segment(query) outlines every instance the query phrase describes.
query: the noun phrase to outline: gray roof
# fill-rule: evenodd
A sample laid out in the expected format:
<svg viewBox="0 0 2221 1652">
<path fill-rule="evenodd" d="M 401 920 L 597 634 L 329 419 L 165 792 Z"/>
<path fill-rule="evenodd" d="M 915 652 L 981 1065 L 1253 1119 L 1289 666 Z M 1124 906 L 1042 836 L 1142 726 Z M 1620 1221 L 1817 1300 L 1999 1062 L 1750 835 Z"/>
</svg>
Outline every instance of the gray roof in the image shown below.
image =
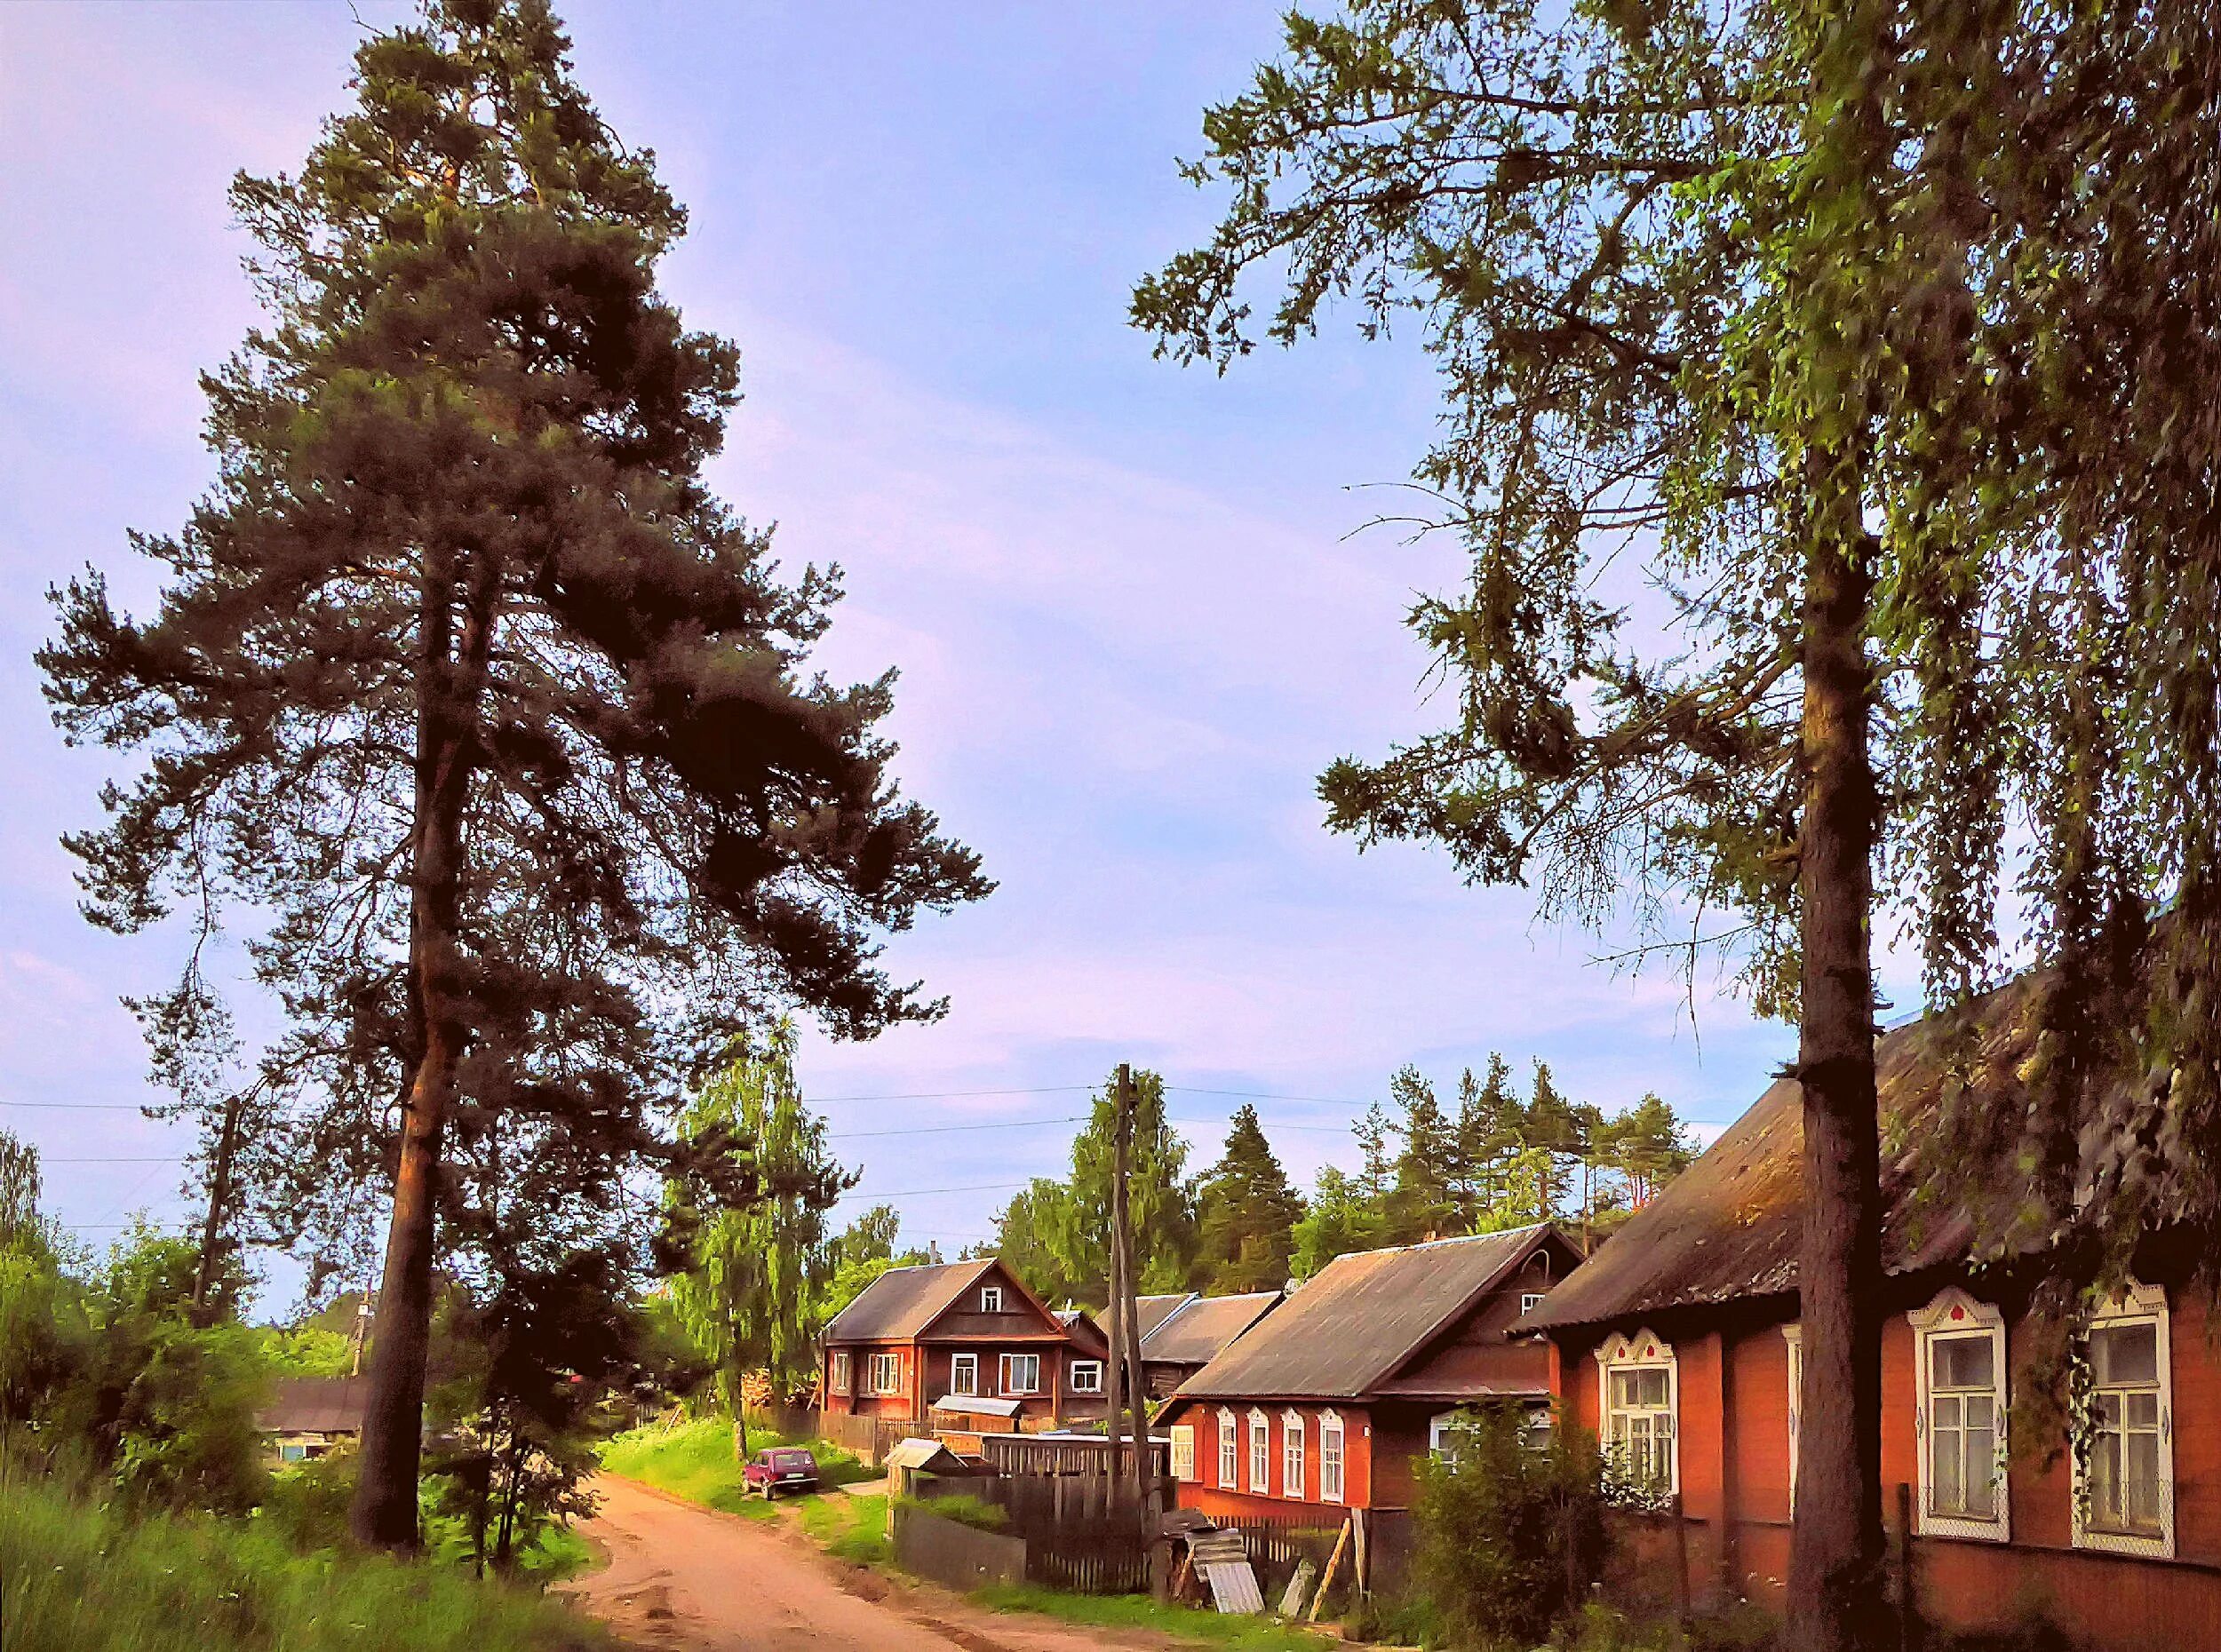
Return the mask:
<svg viewBox="0 0 2221 1652">
<path fill-rule="evenodd" d="M 1591 1325 L 1797 1291 L 1803 1185 L 1802 1092 L 1795 1079 L 1778 1079 L 1702 1156 L 1621 1227 L 1516 1328 L 1524 1330 Z M 1952 1021 L 1933 1017 L 1889 1031 L 1875 1044 L 1878 1101 L 1883 1136 L 1883 1262 L 1891 1275 L 1912 1272 L 1963 1257 L 1975 1227 L 1963 1206 L 1948 1197 L 1916 1212 L 1912 1145 L 1931 1128 L 1943 1091 L 1953 1079 Z M 1974 1048 L 1958 1055 L 1977 1093 L 1986 1092 L 2002 1116 L 2015 1116 L 2027 1105 L 2023 1064 L 2034 1046 L 2036 978 L 2026 977 L 1973 1004 Z"/>
<path fill-rule="evenodd" d="M 822 1340 L 832 1343 L 901 1339 L 917 1336 L 970 1285 L 997 1264 L 992 1257 L 951 1263 L 893 1267 L 873 1281 L 825 1327 Z"/>
<path fill-rule="evenodd" d="M 1376 1389 L 1441 1328 L 1524 1260 L 1551 1230 L 1546 1223 L 1516 1229 L 1347 1255 L 1335 1259 L 1178 1388 L 1180 1398 L 1358 1398 Z"/>
<path fill-rule="evenodd" d="M 268 1434 L 359 1434 L 362 1426 L 368 1385 L 366 1378 L 289 1378 L 275 1380 L 268 1402 L 256 1412 L 256 1427 Z"/>
<path fill-rule="evenodd" d="M 1135 1316 L 1140 1334 L 1144 1340 L 1157 1330 L 1159 1325 L 1186 1305 L 1199 1299 L 1196 1292 L 1175 1292 L 1167 1294 L 1141 1295 L 1135 1299 Z"/>
<path fill-rule="evenodd" d="M 1198 1365 L 1207 1363 L 1259 1322 L 1282 1298 L 1278 1291 L 1214 1298 L 1194 1297 L 1142 1337 L 1142 1361 Z"/>
</svg>

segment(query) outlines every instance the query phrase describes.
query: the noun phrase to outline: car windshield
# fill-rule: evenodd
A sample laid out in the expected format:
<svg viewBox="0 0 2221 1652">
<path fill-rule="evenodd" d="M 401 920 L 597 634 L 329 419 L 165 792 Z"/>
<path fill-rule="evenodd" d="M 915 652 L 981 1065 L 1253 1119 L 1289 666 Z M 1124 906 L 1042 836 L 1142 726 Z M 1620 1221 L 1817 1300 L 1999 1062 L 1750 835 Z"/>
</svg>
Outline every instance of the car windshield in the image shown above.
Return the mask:
<svg viewBox="0 0 2221 1652">
<path fill-rule="evenodd" d="M 772 1452 L 771 1457 L 775 1465 L 783 1471 L 815 1468 L 814 1457 L 808 1451 L 799 1450 Z"/>
</svg>

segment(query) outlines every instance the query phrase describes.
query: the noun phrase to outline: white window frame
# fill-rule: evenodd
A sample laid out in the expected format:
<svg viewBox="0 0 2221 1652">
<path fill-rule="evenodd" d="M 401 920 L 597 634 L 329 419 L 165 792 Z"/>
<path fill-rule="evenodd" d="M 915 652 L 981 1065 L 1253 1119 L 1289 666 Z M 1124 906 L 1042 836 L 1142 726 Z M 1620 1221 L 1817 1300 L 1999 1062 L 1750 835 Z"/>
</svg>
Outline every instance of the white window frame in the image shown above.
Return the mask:
<svg viewBox="0 0 2221 1652">
<path fill-rule="evenodd" d="M 1248 1414 L 1248 1449 L 1249 1491 L 1260 1495 L 1270 1495 L 1271 1460 L 1270 1419 L 1264 1410 L 1253 1408 Z"/>
<path fill-rule="evenodd" d="M 952 1354 L 951 1362 L 950 1391 L 956 1395 L 975 1397 L 979 1395 L 979 1358 L 976 1353 L 967 1352 Z"/>
<path fill-rule="evenodd" d="M 2072 1452 L 2072 1542 L 2078 1548 L 2167 1559 L 2175 1558 L 2176 1505 L 2173 1453 L 2171 1362 L 2169 1309 L 2164 1288 L 2132 1283 L 2091 1318 L 2090 1330 L 2142 1322 L 2154 1325 L 2158 1396 L 2158 1471 L 2166 1495 L 2160 1533 L 2154 1536 L 2087 1529 L 2084 1516 L 2089 1505 L 2082 1486 L 2086 1470 L 2083 1452 Z"/>
<path fill-rule="evenodd" d="M 1185 1483 L 1199 1482 L 1197 1456 L 1196 1427 L 1191 1424 L 1176 1424 L 1169 1427 L 1171 1467 L 1174 1481 Z"/>
<path fill-rule="evenodd" d="M 1001 1286 L 983 1286 L 980 1292 L 980 1312 L 989 1314 L 999 1314 L 1004 1311 L 1004 1292 Z"/>
<path fill-rule="evenodd" d="M 828 1386 L 830 1392 L 845 1397 L 853 1394 L 851 1358 L 848 1350 L 834 1350 L 829 1354 Z"/>
<path fill-rule="evenodd" d="M 1070 1362 L 1069 1378 L 1071 1392 L 1075 1394 L 1099 1395 L 1103 1393 L 1103 1362 L 1097 1360 L 1075 1360 Z"/>
<path fill-rule="evenodd" d="M 1800 1456 L 1803 1365 L 1802 1322 L 1793 1322 L 1780 1328 L 1787 1346 L 1787 1421 L 1788 1478 L 1787 1504 L 1792 1520 L 1795 1515 L 1796 1482 Z"/>
<path fill-rule="evenodd" d="M 1955 1286 L 1942 1291 L 1925 1307 L 1906 1315 L 1914 1331 L 1917 1410 L 1915 1420 L 1918 1482 L 1915 1527 L 1920 1534 L 1999 1542 L 2010 1541 L 2010 1477 L 2004 1466 L 2009 1457 L 2007 1335 L 2002 1309 L 1978 1301 Z M 1992 1519 L 1930 1513 L 1931 1346 L 1936 1341 L 1986 1333 L 1991 1341 L 1993 1378 L 1991 1394 L 1994 1434 Z"/>
<path fill-rule="evenodd" d="M 894 1395 L 902 1393 L 900 1351 L 878 1351 L 871 1354 L 870 1393 L 876 1396 Z"/>
<path fill-rule="evenodd" d="M 1667 1375 L 1667 1402 L 1662 1413 L 1668 1428 L 1667 1482 L 1660 1489 L 1671 1495 L 1679 1493 L 1679 1429 L 1677 1357 L 1672 1345 L 1644 1328 L 1631 1335 L 1621 1333 L 1610 1338 L 1594 1352 L 1599 1369 L 1599 1437 L 1607 1453 L 1612 1450 L 1614 1440 L 1612 1394 L 1614 1372 L 1623 1370 L 1663 1370 Z M 1652 1429 L 1656 1430 L 1656 1414 L 1652 1408 L 1639 1408 L 1652 1418 Z"/>
<path fill-rule="evenodd" d="M 999 1391 L 1004 1396 L 1028 1395 L 1040 1394 L 1040 1370 L 1041 1356 L 1038 1354 L 1006 1353 L 1000 1355 L 999 1377 L 1000 1386 Z M 1023 1386 L 1016 1382 L 1015 1375 L 1019 1362 L 1031 1362 L 1031 1379 Z"/>
<path fill-rule="evenodd" d="M 1346 1499 L 1346 1434 L 1342 1420 L 1334 1410 L 1326 1410 L 1320 1416 L 1319 1482 L 1321 1502 L 1340 1504 Z"/>
<path fill-rule="evenodd" d="M 1296 1500 L 1306 1500 L 1307 1462 L 1306 1422 L 1301 1411 L 1292 1409 L 1283 1412 L 1281 1465 L 1283 1496 Z"/>
<path fill-rule="evenodd" d="M 1546 1299 L 1547 1292 L 1525 1291 L 1521 1294 L 1520 1312 L 1522 1316 L 1532 1311 Z"/>
<path fill-rule="evenodd" d="M 1217 1412 L 1218 1484 L 1223 1489 L 1238 1489 L 1239 1471 L 1240 1446 L 1235 1413 L 1230 1409 L 1221 1407 Z"/>
</svg>

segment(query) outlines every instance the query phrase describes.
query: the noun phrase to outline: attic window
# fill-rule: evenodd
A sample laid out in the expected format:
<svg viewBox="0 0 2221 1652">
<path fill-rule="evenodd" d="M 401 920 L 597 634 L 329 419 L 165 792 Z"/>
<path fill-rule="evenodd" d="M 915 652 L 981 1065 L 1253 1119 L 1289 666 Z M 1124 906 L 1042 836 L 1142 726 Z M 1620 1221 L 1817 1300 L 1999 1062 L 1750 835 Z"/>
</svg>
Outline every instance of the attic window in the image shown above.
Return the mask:
<svg viewBox="0 0 2221 1652">
<path fill-rule="evenodd" d="M 1002 1288 L 999 1286 L 989 1286 L 982 1289 L 980 1295 L 980 1311 L 989 1314 L 999 1314 L 1003 1311 L 1004 1295 Z"/>
<path fill-rule="evenodd" d="M 1523 1316 L 1532 1312 L 1544 1302 L 1546 1292 L 1523 1292 L 1520 1304 L 1520 1312 Z"/>
</svg>

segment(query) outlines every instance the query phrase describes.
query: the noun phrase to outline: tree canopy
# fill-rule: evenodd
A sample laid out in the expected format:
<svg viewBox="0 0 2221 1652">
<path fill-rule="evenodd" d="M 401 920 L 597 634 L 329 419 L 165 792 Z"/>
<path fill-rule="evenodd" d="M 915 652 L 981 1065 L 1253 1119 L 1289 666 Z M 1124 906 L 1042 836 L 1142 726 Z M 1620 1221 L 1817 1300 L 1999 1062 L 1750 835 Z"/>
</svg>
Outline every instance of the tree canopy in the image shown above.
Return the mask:
<svg viewBox="0 0 2221 1652">
<path fill-rule="evenodd" d="M 314 1194 L 394 1183 L 357 1526 L 366 1539 L 413 1543 L 418 1423 L 438 1226 L 524 1174 L 614 1224 L 627 1169 L 681 1158 L 669 1123 L 682 1088 L 742 1028 L 789 1004 L 850 1037 L 940 1010 L 878 963 L 884 935 L 989 890 L 974 858 L 896 789 L 884 734 L 894 676 L 840 687 L 808 666 L 841 589 L 835 568 L 778 569 L 768 537 L 711 494 L 701 475 L 738 392 L 736 347 L 684 325 L 654 274 L 687 221 L 645 153 L 621 145 L 578 85 L 545 0 L 430 0 L 420 21 L 370 36 L 357 51 L 353 103 L 329 121 L 299 172 L 235 184 L 267 323 L 205 382 L 219 480 L 179 533 L 133 537 L 166 580 L 153 619 L 117 613 L 97 570 L 58 592 L 61 633 L 40 655 L 57 718 L 70 737 L 143 757 L 139 777 L 107 793 L 107 823 L 71 837 L 94 922 L 135 932 L 179 905 L 203 932 L 244 906 L 252 966 L 283 1017 L 254 1083 L 275 1107 L 259 1143 L 266 1237 L 294 1239 L 300 1215 L 363 1208 Z M 207 992 L 191 969 L 171 1003 Z"/>
</svg>

